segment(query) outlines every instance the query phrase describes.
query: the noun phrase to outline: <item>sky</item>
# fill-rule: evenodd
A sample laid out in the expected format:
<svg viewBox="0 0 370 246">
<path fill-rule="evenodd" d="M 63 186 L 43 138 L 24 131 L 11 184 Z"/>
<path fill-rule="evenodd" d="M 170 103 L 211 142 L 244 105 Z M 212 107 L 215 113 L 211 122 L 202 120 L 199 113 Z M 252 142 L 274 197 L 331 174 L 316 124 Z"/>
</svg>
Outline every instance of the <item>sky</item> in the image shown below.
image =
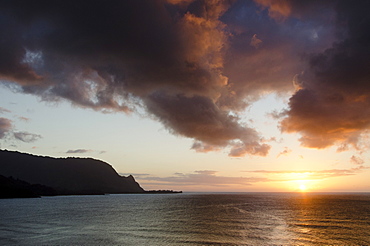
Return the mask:
<svg viewBox="0 0 370 246">
<path fill-rule="evenodd" d="M 251 192 L 267 191 L 370 192 L 369 138 L 370 117 L 370 18 L 367 12 L 370 7 L 370 0 L 350 1 L 237 0 L 222 1 L 170 0 L 84 1 L 0 0 L 0 144 L 0 148 L 45 156 L 62 157 L 91 157 L 108 162 L 121 175 L 132 174 L 145 190 L 168 189 L 188 191 Z"/>
</svg>

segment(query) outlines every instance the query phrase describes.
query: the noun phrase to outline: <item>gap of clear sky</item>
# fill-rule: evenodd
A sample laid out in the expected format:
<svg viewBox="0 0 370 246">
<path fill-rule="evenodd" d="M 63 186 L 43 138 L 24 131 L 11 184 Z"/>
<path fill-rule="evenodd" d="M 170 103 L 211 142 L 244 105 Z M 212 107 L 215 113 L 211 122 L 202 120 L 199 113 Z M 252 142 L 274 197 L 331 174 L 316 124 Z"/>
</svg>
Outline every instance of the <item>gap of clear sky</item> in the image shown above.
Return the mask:
<svg viewBox="0 0 370 246">
<path fill-rule="evenodd" d="M 369 40 L 370 20 L 367 12 L 370 1 L 296 1 L 285 0 L 223 1 L 195 1 L 191 0 L 135 1 L 21 1 L 0 1 L 1 36 L 0 49 L 0 148 L 41 155 L 60 157 L 74 156 L 100 159 L 109 163 L 122 175 L 132 174 L 144 189 L 170 189 L 188 191 L 349 191 L 365 192 L 370 190 L 369 146 L 370 110 Z"/>
</svg>

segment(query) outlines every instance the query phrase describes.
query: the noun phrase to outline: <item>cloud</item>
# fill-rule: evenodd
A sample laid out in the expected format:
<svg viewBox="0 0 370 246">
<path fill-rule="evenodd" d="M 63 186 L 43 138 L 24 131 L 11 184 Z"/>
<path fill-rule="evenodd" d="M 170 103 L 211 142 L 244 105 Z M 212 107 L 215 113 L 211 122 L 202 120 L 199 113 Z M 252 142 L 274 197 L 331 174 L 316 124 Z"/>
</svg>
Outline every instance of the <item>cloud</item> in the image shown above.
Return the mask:
<svg viewBox="0 0 370 246">
<path fill-rule="evenodd" d="M 178 189 L 192 190 L 196 190 L 201 187 L 202 191 L 206 189 L 211 190 L 215 188 L 219 190 L 224 188 L 228 189 L 232 188 L 237 189 L 245 189 L 245 186 L 252 186 L 254 183 L 287 182 L 299 180 L 319 180 L 338 177 L 355 175 L 369 168 L 365 166 L 360 165 L 356 168 L 344 169 L 314 170 L 284 170 L 278 171 L 264 170 L 242 171 L 253 175 L 246 177 L 245 176 L 235 177 L 224 176 L 218 175 L 218 172 L 213 170 L 199 170 L 192 173 L 175 173 L 171 176 L 163 177 L 158 177 L 147 174 L 133 174 L 142 185 L 145 186 L 155 187 L 159 189 L 166 187 Z"/>
<path fill-rule="evenodd" d="M 292 93 L 294 89 L 291 85 L 292 78 L 305 69 L 306 65 L 302 58 L 306 53 L 317 52 L 325 50 L 336 40 L 332 17 L 336 11 L 326 3 L 313 2 L 305 8 L 313 10 L 305 12 L 303 7 L 295 6 L 297 1 L 270 1 L 278 5 L 284 2 L 292 6 L 292 13 L 300 13 L 302 18 L 287 16 L 283 23 L 272 20 L 266 11 L 260 11 L 258 6 L 250 1 L 238 1 L 223 15 L 222 19 L 227 25 L 227 29 L 231 34 L 228 49 L 226 53 L 223 73 L 228 79 L 228 85 L 218 102 L 222 107 L 235 111 L 242 111 L 256 100 L 269 93 L 275 93 L 279 95 L 286 95 Z M 251 45 L 251 39 L 257 32 L 256 39 L 263 40 L 263 44 L 257 49 Z M 312 37 L 312 31 L 316 31 L 318 37 L 315 42 Z M 321 10 L 321 14 L 317 15 L 317 10 Z"/>
<path fill-rule="evenodd" d="M 196 151 L 197 152 L 202 153 L 206 153 L 212 151 L 217 151 L 221 149 L 220 147 L 215 147 L 217 146 L 205 144 L 201 142 L 194 142 L 191 148 L 192 149 Z"/>
<path fill-rule="evenodd" d="M 30 119 L 26 117 L 20 116 L 17 118 L 22 121 L 26 122 L 30 121 Z"/>
<path fill-rule="evenodd" d="M 370 3 L 365 1 L 355 5 L 345 1 L 338 1 L 335 8 L 337 13 L 336 26 L 336 31 L 341 38 L 330 47 L 322 52 L 313 53 L 306 56 L 307 67 L 301 79 L 305 81 L 303 85 L 290 99 L 286 117 L 281 122 L 281 128 L 283 132 L 299 132 L 302 136 L 300 140 L 303 146 L 313 148 L 325 148 L 335 145 L 339 146 L 338 150 L 345 150 L 352 146 L 357 149 L 361 149 L 362 141 L 370 127 L 370 87 L 368 82 L 370 78 L 369 70 L 370 60 L 364 51 L 370 49 L 370 39 L 368 33 L 370 20 L 366 9 L 370 8 Z"/>
<path fill-rule="evenodd" d="M 91 150 L 87 149 L 76 149 L 72 150 L 69 150 L 64 153 L 71 154 L 69 153 L 76 154 L 81 154 L 89 152 L 91 152 Z"/>
<path fill-rule="evenodd" d="M 365 163 L 364 160 L 357 156 L 352 155 L 350 159 L 350 160 L 353 164 L 360 165 L 364 164 Z"/>
<path fill-rule="evenodd" d="M 11 111 L 2 107 L 0 107 L 0 113 L 10 113 Z"/>
<path fill-rule="evenodd" d="M 10 131 L 12 128 L 12 121 L 8 119 L 4 118 L 0 118 L 0 139 L 3 139 L 6 135 L 6 133 Z"/>
<path fill-rule="evenodd" d="M 194 1 L 195 0 L 166 0 L 168 3 L 176 5 L 187 5 Z"/>
<path fill-rule="evenodd" d="M 287 156 L 293 151 L 287 147 L 284 147 L 284 150 L 280 152 L 277 156 L 277 158 L 283 155 L 286 156 Z"/>
<path fill-rule="evenodd" d="M 345 169 L 340 169 L 318 170 L 310 170 L 290 171 L 286 170 L 278 171 L 262 170 L 244 171 L 250 173 L 256 173 L 268 175 L 272 175 L 279 176 L 276 178 L 271 178 L 268 180 L 275 181 L 288 181 L 300 179 L 309 180 L 318 180 L 337 177 L 354 175 L 366 169 L 369 169 L 369 167 L 363 166 L 361 165 L 355 168 Z"/>
<path fill-rule="evenodd" d="M 369 49 L 367 1 L 354 4 L 347 1 L 275 1 L 265 0 L 245 1 L 206 1 L 172 0 L 165 1 L 119 0 L 86 2 L 81 0 L 53 1 L 28 1 L 15 0 L 1 2 L 0 19 L 0 33 L 6 33 L 0 45 L 0 82 L 18 92 L 36 95 L 45 101 L 67 100 L 75 105 L 104 112 L 134 112 L 145 108 L 149 116 L 161 122 L 171 133 L 194 139 L 193 150 L 200 152 L 216 151 L 228 147 L 230 156 L 257 155 L 266 156 L 271 146 L 264 143 L 264 138 L 254 127 L 244 124 L 238 115 L 254 102 L 268 93 L 283 95 L 294 93 L 289 102 L 288 108 L 282 113 L 275 113 L 281 118 L 280 129 L 286 133 L 299 132 L 303 146 L 321 148 L 339 144 L 341 151 L 351 145 L 360 148 L 360 141 L 370 126 L 368 74 L 369 60 L 364 51 Z M 296 89 L 291 83 L 294 77 Z"/>
<path fill-rule="evenodd" d="M 342 0 L 338 0 L 316 1 L 317 0 L 309 1 L 282 0 L 277 1 L 273 0 L 253 0 L 262 10 L 266 9 L 270 18 L 278 22 L 283 22 L 287 21 L 290 16 L 297 19 L 305 19 L 309 18 L 314 20 L 324 13 L 329 9 L 333 8 L 338 3 L 345 2 Z"/>
<path fill-rule="evenodd" d="M 101 150 L 97 150 L 85 149 L 71 149 L 64 152 L 67 154 L 83 154 L 91 152 L 94 152 L 98 154 L 104 154 L 108 151 Z"/>
<path fill-rule="evenodd" d="M 40 135 L 27 132 L 23 131 L 17 132 L 13 131 L 13 126 L 12 121 L 6 118 L 1 118 L 0 116 L 0 139 L 8 138 L 11 139 L 19 140 L 23 142 L 28 143 L 34 142 L 41 138 L 43 137 Z"/>
<path fill-rule="evenodd" d="M 216 149 L 237 144 L 238 151 L 233 151 L 234 155 L 254 154 L 266 155 L 268 146 L 259 143 L 260 138 L 253 129 L 242 126 L 237 120 L 227 116 L 228 112 L 217 106 L 217 100 L 227 84 L 227 78 L 222 73 L 224 62 L 224 54 L 227 48 L 228 36 L 224 24 L 219 19 L 229 7 L 229 1 L 202 1 L 192 4 L 188 1 L 179 8 L 167 8 L 166 4 L 159 1 L 98 1 L 88 5 L 87 11 L 80 11 L 87 7 L 85 1 L 72 1 L 48 3 L 28 2 L 20 8 L 19 1 L 4 3 L 4 17 L 13 29 L 12 34 L 4 40 L 1 51 L 4 66 L 0 66 L 0 77 L 17 86 L 20 92 L 38 95 L 44 100 L 55 100 L 66 99 L 79 106 L 104 111 L 117 111 L 130 112 L 142 105 L 173 133 L 194 139 L 198 142 Z M 177 104 L 185 113 L 166 104 Z M 205 117 L 198 119 L 199 113 L 210 111 Z M 201 127 L 210 127 L 205 134 L 200 132 Z M 194 103 L 200 103 L 205 109 L 198 109 Z M 1 26 L 1 30 L 6 32 L 10 26 Z M 188 105 L 194 112 L 183 108 Z M 179 116 L 183 118 L 186 122 L 178 121 Z M 241 133 L 243 140 L 235 133 Z M 206 134 L 218 133 L 214 136 Z M 24 7 L 30 11 L 24 12 Z"/>
<path fill-rule="evenodd" d="M 193 146 L 194 149 L 204 151 L 221 147 L 231 146 L 230 155 L 236 157 L 242 156 L 246 154 L 251 154 L 265 156 L 271 146 L 265 144 L 261 144 L 261 138 L 254 129 L 240 125 L 237 118 L 219 109 L 208 97 L 198 96 L 189 97 L 184 95 L 179 95 L 173 96 L 157 92 L 146 99 L 147 110 L 157 117 L 168 129 L 173 131 L 173 133 L 192 138 L 198 141 Z"/>
<path fill-rule="evenodd" d="M 262 42 L 263 41 L 257 38 L 257 34 L 254 34 L 251 40 L 250 45 L 257 49 L 261 44 Z"/>
<path fill-rule="evenodd" d="M 144 176 L 140 177 L 141 182 L 143 181 L 147 184 L 151 184 L 167 186 L 168 185 L 185 187 L 189 188 L 199 186 L 206 186 L 213 187 L 211 186 L 220 187 L 224 187 L 236 185 L 237 186 L 250 185 L 256 182 L 263 182 L 268 180 L 266 178 L 246 177 L 233 177 L 221 176 L 217 175 L 217 171 L 209 170 L 200 170 L 193 173 L 184 174 L 182 173 L 177 173 L 172 176 L 166 177 L 162 177 Z"/>
<path fill-rule="evenodd" d="M 39 139 L 43 137 L 40 135 L 27 132 L 23 132 L 25 131 L 21 132 L 13 132 L 14 138 L 23 142 L 29 143 L 37 141 Z"/>
<path fill-rule="evenodd" d="M 196 174 L 209 176 L 214 175 L 218 172 L 217 171 L 209 170 L 200 170 L 198 171 L 194 171 Z"/>
<path fill-rule="evenodd" d="M 259 4 L 262 8 L 267 8 L 269 13 L 270 17 L 276 20 L 283 20 L 287 18 L 291 13 L 292 10 L 291 1 L 283 0 L 278 1 L 270 0 L 255 0 L 255 2 Z"/>
</svg>

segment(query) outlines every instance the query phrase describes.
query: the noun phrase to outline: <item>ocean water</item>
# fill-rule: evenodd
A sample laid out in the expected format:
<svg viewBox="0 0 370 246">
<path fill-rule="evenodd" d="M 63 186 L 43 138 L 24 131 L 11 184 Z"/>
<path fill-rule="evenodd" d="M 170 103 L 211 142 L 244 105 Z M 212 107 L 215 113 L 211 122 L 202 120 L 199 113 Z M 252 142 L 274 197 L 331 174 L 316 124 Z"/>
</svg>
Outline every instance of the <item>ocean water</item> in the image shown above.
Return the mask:
<svg viewBox="0 0 370 246">
<path fill-rule="evenodd" d="M 355 194 L 269 193 L 208 194 L 204 193 L 185 193 L 181 194 L 136 194 L 93 196 L 65 196 L 24 199 L 0 199 L 0 245 L 163 245 L 370 245 L 370 193 Z"/>
</svg>

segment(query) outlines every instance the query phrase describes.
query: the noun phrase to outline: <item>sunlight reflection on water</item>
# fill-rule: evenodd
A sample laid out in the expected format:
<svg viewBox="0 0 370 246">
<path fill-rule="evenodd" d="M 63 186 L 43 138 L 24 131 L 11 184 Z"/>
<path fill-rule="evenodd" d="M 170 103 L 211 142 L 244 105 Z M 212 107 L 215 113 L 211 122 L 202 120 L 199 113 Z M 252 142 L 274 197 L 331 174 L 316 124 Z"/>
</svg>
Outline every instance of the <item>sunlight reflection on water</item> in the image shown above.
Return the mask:
<svg viewBox="0 0 370 246">
<path fill-rule="evenodd" d="M 337 244 L 370 244 L 370 194 L 331 194 L 270 193 L 218 194 L 185 193 L 183 194 L 173 194 L 84 196 L 52 197 L 44 197 L 40 199 L 18 199 L 0 200 L 0 245 L 33 245 L 37 244 L 60 245 L 80 244 L 99 245 L 211 245 L 308 245 Z"/>
</svg>

